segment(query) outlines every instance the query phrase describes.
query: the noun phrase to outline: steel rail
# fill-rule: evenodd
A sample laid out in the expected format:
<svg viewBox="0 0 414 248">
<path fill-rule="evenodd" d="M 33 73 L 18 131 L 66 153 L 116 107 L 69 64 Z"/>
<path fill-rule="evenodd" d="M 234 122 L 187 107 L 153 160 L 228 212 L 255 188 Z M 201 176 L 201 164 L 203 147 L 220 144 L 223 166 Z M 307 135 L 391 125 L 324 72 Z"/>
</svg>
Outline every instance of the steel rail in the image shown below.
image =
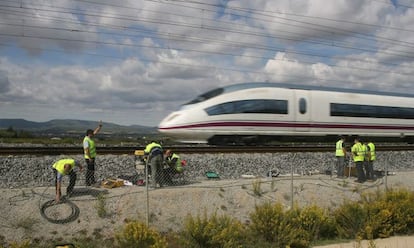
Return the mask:
<svg viewBox="0 0 414 248">
<path fill-rule="evenodd" d="M 267 153 L 290 152 L 333 152 L 335 148 L 333 145 L 317 145 L 313 146 L 307 145 L 285 145 L 281 146 L 164 146 L 164 149 L 171 149 L 178 153 L 256 153 Z M 34 147 L 27 146 L 23 147 L 0 147 L 0 155 L 66 155 L 83 154 L 83 151 L 82 147 L 51 146 L 39 147 Z M 98 154 L 107 155 L 107 154 L 120 155 L 127 155 L 129 154 L 133 155 L 136 150 L 143 150 L 145 147 L 117 146 L 98 146 L 97 149 Z M 414 145 L 377 145 L 376 150 L 379 151 L 410 151 L 414 150 Z"/>
</svg>

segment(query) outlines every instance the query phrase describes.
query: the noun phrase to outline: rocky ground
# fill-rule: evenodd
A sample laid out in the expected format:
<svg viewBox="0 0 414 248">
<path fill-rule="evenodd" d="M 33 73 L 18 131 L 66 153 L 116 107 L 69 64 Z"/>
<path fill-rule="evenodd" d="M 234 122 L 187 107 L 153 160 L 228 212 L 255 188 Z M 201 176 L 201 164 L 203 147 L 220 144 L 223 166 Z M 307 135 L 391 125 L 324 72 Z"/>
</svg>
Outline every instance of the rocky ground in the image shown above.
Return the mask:
<svg viewBox="0 0 414 248">
<path fill-rule="evenodd" d="M 375 165 L 376 169 L 384 169 L 390 171 L 389 175 L 374 182 L 359 184 L 354 182 L 355 178 L 341 179 L 326 174 L 325 171 L 331 168 L 335 161 L 331 154 L 323 153 L 285 154 L 181 154 L 188 162 L 184 182 L 180 185 L 148 190 L 143 186 L 125 186 L 111 189 L 85 187 L 83 183 L 83 173 L 80 173 L 74 196 L 70 199 L 80 211 L 73 221 L 63 224 L 52 223 L 39 214 L 44 203 L 54 198 L 53 180 L 50 165 L 56 160 L 66 156 L 54 156 L 40 157 L 28 156 L 0 157 L 0 207 L 3 211 L 0 215 L 0 233 L 5 240 L 46 239 L 56 237 L 62 240 L 73 237 L 88 236 L 100 238 L 112 235 L 121 228 L 127 219 L 140 219 L 160 231 L 179 230 L 186 216 L 215 213 L 229 215 L 239 219 L 243 222 L 249 222 L 249 216 L 255 205 L 268 201 L 280 202 L 288 208 L 293 202 L 303 205 L 316 203 L 324 207 L 336 207 L 345 200 L 358 199 L 361 192 L 373 190 L 384 190 L 389 187 L 406 187 L 414 190 L 414 171 L 413 152 L 389 152 L 378 154 L 378 161 Z M 133 179 L 136 174 L 135 165 L 135 157 L 130 155 L 120 156 L 107 155 L 98 157 L 97 178 L 102 179 L 110 177 L 129 176 Z M 71 210 L 67 204 L 61 204 L 47 209 L 47 215 L 58 219 L 66 216 Z M 404 240 L 400 239 L 393 244 L 379 245 L 375 247 L 405 248 Z M 215 171 L 220 175 L 220 179 L 206 179 L 205 171 Z M 280 176 L 272 178 L 266 177 L 268 170 L 279 170 Z M 340 245 L 328 247 L 357 247 L 354 242 L 353 246 Z M 259 191 L 254 187 L 259 183 Z M 82 160 L 81 155 L 74 158 Z"/>
<path fill-rule="evenodd" d="M 186 172 L 186 177 L 191 181 L 204 179 L 207 171 L 212 171 L 218 173 L 221 179 L 237 179 L 244 175 L 251 175 L 265 177 L 271 169 L 278 171 L 282 174 L 286 174 L 292 171 L 296 174 L 301 175 L 306 175 L 318 173 L 323 173 L 327 170 L 332 170 L 335 164 L 335 156 L 331 153 L 286 153 L 226 154 L 181 154 L 181 157 L 187 161 Z M 53 185 L 53 174 L 51 166 L 56 160 L 69 156 L 62 155 L 60 156 L 10 156 L 4 157 L 0 156 L 0 188 L 36 187 Z M 135 156 L 131 155 L 116 156 L 114 155 L 103 155 L 97 157 L 96 164 L 96 176 L 99 181 L 108 178 L 128 178 L 135 181 L 137 176 L 136 163 L 138 162 Z M 376 170 L 401 171 L 414 169 L 413 159 L 414 155 L 413 151 L 407 152 L 378 152 L 377 159 L 374 166 Z M 78 175 L 78 185 L 82 185 L 84 182 L 83 172 Z M 74 155 L 73 158 L 83 163 L 83 155 Z"/>
</svg>

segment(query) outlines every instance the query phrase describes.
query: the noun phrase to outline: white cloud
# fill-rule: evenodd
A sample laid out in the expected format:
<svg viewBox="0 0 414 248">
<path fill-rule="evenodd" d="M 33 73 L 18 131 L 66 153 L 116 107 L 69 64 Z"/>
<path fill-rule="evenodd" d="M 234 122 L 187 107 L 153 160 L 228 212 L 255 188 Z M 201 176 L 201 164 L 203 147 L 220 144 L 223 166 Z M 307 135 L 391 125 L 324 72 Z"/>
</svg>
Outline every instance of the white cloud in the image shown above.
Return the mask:
<svg viewBox="0 0 414 248">
<path fill-rule="evenodd" d="M 251 81 L 269 81 L 391 91 L 412 92 L 414 32 L 414 9 L 375 1 L 355 1 L 291 0 L 227 1 L 225 7 L 221 9 L 222 0 L 196 3 L 176 1 L 107 1 L 96 4 L 61 0 L 57 2 L 43 1 L 37 6 L 31 5 L 31 1 L 22 1 L 24 7 L 7 8 L 8 14 L 0 15 L 0 111 L 5 118 L 14 117 L 40 121 L 59 118 L 98 119 L 125 124 L 146 124 L 155 125 L 170 111 L 199 94 L 218 86 Z"/>
</svg>

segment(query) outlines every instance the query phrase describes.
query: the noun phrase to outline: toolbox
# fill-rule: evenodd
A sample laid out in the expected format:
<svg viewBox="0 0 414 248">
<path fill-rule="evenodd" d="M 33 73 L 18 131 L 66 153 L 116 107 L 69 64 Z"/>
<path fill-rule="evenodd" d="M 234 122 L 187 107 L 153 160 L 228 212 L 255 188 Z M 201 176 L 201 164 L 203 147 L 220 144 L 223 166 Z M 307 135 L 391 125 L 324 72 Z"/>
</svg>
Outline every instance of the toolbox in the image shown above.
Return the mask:
<svg viewBox="0 0 414 248">
<path fill-rule="evenodd" d="M 219 179 L 219 177 L 218 173 L 212 171 L 208 171 L 207 173 L 206 171 L 206 177 L 209 179 Z"/>
<path fill-rule="evenodd" d="M 113 188 L 120 187 L 124 186 L 124 180 L 122 179 L 117 179 L 110 178 L 103 180 L 101 186 L 105 188 Z"/>
</svg>

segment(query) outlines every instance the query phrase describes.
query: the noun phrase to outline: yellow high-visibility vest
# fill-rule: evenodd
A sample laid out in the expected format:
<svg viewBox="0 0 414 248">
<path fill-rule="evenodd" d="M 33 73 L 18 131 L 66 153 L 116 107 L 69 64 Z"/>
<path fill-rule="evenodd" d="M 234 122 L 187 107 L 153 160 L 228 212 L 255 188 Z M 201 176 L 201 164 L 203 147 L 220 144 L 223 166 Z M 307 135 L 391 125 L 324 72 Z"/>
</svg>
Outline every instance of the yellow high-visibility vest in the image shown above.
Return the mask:
<svg viewBox="0 0 414 248">
<path fill-rule="evenodd" d="M 353 155 L 353 159 L 355 163 L 356 162 L 364 161 L 364 151 L 361 143 L 359 142 L 355 144 L 352 147 L 351 151 Z"/>
<path fill-rule="evenodd" d="M 376 160 L 376 158 L 375 145 L 371 142 L 369 143 L 368 144 L 368 145 L 370 149 L 370 161 L 372 161 Z"/>
<path fill-rule="evenodd" d="M 65 164 L 69 164 L 71 166 L 71 170 L 70 171 L 74 168 L 75 164 L 75 160 L 73 159 L 63 159 L 59 160 L 52 165 L 53 168 L 57 170 L 60 174 L 65 175 L 66 175 L 64 168 Z"/>
<path fill-rule="evenodd" d="M 86 152 L 84 154 L 84 158 L 87 159 L 91 159 L 96 157 L 96 149 L 94 140 L 92 140 L 89 136 L 85 136 L 84 140 L 83 141 L 83 142 L 87 141 L 89 145 L 88 149 L 89 147 L 89 153 L 91 157 L 90 158 Z"/>
<path fill-rule="evenodd" d="M 337 157 L 341 157 L 345 156 L 343 149 L 343 142 L 344 141 L 340 140 L 336 142 L 336 155 Z"/>
</svg>

